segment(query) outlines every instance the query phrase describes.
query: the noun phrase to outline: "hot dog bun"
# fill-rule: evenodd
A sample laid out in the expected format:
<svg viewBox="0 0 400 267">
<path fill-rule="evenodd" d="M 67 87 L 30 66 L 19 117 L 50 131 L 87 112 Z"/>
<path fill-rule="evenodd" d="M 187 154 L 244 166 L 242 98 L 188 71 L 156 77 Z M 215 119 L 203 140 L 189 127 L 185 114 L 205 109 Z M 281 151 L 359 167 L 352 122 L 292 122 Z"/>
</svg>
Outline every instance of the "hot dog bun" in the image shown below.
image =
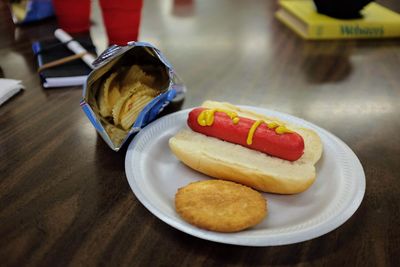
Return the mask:
<svg viewBox="0 0 400 267">
<path fill-rule="evenodd" d="M 291 194 L 303 192 L 311 186 L 315 180 L 316 176 L 315 164 L 320 158 L 322 154 L 322 143 L 319 137 L 314 131 L 285 123 L 286 126 L 295 131 L 303 137 L 305 146 L 304 153 L 302 157 L 296 161 L 290 161 L 284 160 L 238 145 L 227 142 L 192 131 L 188 128 L 184 129 L 179 132 L 169 140 L 169 146 L 178 159 L 188 166 L 204 174 L 217 178 L 232 181 L 243 184 L 264 192 L 284 194 Z M 278 121 L 284 123 L 278 119 L 269 117 L 239 108 L 233 105 L 226 103 L 211 101 L 207 101 L 202 104 L 202 107 L 209 108 L 219 108 L 235 112 L 240 116 L 250 118 L 256 120 Z"/>
</svg>

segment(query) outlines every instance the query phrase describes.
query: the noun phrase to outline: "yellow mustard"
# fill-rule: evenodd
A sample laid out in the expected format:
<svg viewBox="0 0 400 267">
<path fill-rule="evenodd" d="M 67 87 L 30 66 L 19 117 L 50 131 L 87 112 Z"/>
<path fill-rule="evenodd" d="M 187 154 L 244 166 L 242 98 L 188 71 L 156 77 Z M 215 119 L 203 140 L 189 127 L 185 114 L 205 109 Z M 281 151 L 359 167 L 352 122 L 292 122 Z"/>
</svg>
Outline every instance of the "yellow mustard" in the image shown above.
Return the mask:
<svg viewBox="0 0 400 267">
<path fill-rule="evenodd" d="M 249 145 L 251 145 L 253 141 L 254 134 L 257 128 L 263 123 L 265 123 L 269 129 L 275 129 L 275 132 L 278 134 L 290 133 L 294 132 L 290 130 L 284 125 L 280 125 L 280 124 L 276 122 L 272 122 L 268 123 L 262 120 L 258 120 L 254 122 L 249 131 L 246 142 Z"/>
<path fill-rule="evenodd" d="M 261 123 L 263 123 L 263 121 L 261 120 L 256 120 L 258 121 L 254 122 L 249 131 L 246 142 L 249 145 L 253 144 L 252 143 L 254 134 L 256 130 Z"/>
<path fill-rule="evenodd" d="M 231 119 L 234 124 L 238 124 L 239 120 L 237 113 L 217 108 L 218 109 L 204 109 L 199 115 L 197 119 L 198 124 L 202 126 L 209 126 L 213 125 L 215 112 L 222 112 L 228 115 Z M 277 134 L 291 133 L 294 132 L 290 130 L 284 125 L 282 125 L 277 122 L 267 122 L 262 120 L 258 120 L 254 122 L 249 131 L 246 142 L 248 145 L 252 145 L 254 134 L 256 130 L 262 123 L 266 124 L 269 129 L 274 129 Z"/>
<path fill-rule="evenodd" d="M 280 127 L 279 123 L 275 122 L 269 122 L 271 123 L 266 123 L 268 128 L 273 129 L 278 127 L 279 125 Z"/>
<path fill-rule="evenodd" d="M 292 133 L 294 132 L 292 131 L 287 128 L 286 127 L 285 125 L 282 125 L 278 126 L 276 129 L 275 127 L 275 131 L 277 134 Z"/>
<path fill-rule="evenodd" d="M 239 122 L 239 118 L 237 115 L 237 113 L 221 109 L 204 109 L 199 115 L 197 119 L 198 124 L 202 126 L 210 126 L 213 124 L 214 120 L 214 116 L 215 112 L 222 112 L 226 114 L 231 118 L 233 123 L 236 124 Z"/>
</svg>

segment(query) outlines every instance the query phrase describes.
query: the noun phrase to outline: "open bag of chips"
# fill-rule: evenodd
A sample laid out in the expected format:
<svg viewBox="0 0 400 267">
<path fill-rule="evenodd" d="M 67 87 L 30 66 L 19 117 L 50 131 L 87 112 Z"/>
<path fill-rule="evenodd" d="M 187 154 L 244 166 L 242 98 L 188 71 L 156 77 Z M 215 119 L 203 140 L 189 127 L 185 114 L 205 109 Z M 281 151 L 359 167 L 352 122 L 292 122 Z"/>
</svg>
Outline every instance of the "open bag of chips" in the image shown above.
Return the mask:
<svg viewBox="0 0 400 267">
<path fill-rule="evenodd" d="M 112 46 L 102 53 L 94 63 L 95 68 L 89 75 L 84 86 L 81 106 L 91 122 L 104 140 L 113 150 L 118 151 L 131 135 L 136 133 L 150 122 L 155 120 L 164 107 L 172 101 L 178 101 L 183 99 L 186 89 L 170 64 L 158 49 L 148 43 L 140 42 L 131 42 L 126 46 Z"/>
</svg>

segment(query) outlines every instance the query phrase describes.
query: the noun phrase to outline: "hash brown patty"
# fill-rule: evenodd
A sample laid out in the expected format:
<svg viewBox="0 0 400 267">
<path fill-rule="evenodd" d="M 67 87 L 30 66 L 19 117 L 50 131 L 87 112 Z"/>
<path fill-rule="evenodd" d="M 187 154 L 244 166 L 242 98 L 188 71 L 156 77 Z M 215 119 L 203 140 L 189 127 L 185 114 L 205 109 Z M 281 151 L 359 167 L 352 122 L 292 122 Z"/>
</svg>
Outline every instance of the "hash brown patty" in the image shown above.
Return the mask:
<svg viewBox="0 0 400 267">
<path fill-rule="evenodd" d="M 262 221 L 265 217 L 267 213 L 267 202 L 260 193 L 246 186 L 238 184 L 233 182 L 221 180 L 205 180 L 191 183 L 184 187 L 179 188 L 175 196 L 175 206 L 178 213 L 184 220 L 200 228 L 220 232 L 235 232 L 240 231 L 255 225 Z"/>
</svg>

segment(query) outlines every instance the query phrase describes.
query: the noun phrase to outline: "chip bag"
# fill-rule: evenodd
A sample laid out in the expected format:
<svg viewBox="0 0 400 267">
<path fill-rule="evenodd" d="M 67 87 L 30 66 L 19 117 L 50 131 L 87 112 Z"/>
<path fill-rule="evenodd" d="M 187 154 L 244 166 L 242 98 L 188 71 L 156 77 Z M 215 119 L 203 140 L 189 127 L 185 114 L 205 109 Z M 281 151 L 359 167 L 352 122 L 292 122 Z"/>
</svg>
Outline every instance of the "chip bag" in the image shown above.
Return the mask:
<svg viewBox="0 0 400 267">
<path fill-rule="evenodd" d="M 129 137 L 157 118 L 159 113 L 172 101 L 182 101 L 186 88 L 175 72 L 172 66 L 158 49 L 149 43 L 141 42 L 131 42 L 126 46 L 112 46 L 102 53 L 93 64 L 95 68 L 88 76 L 83 89 L 83 98 L 80 105 L 97 131 L 104 140 L 115 152 L 122 147 Z"/>
</svg>

